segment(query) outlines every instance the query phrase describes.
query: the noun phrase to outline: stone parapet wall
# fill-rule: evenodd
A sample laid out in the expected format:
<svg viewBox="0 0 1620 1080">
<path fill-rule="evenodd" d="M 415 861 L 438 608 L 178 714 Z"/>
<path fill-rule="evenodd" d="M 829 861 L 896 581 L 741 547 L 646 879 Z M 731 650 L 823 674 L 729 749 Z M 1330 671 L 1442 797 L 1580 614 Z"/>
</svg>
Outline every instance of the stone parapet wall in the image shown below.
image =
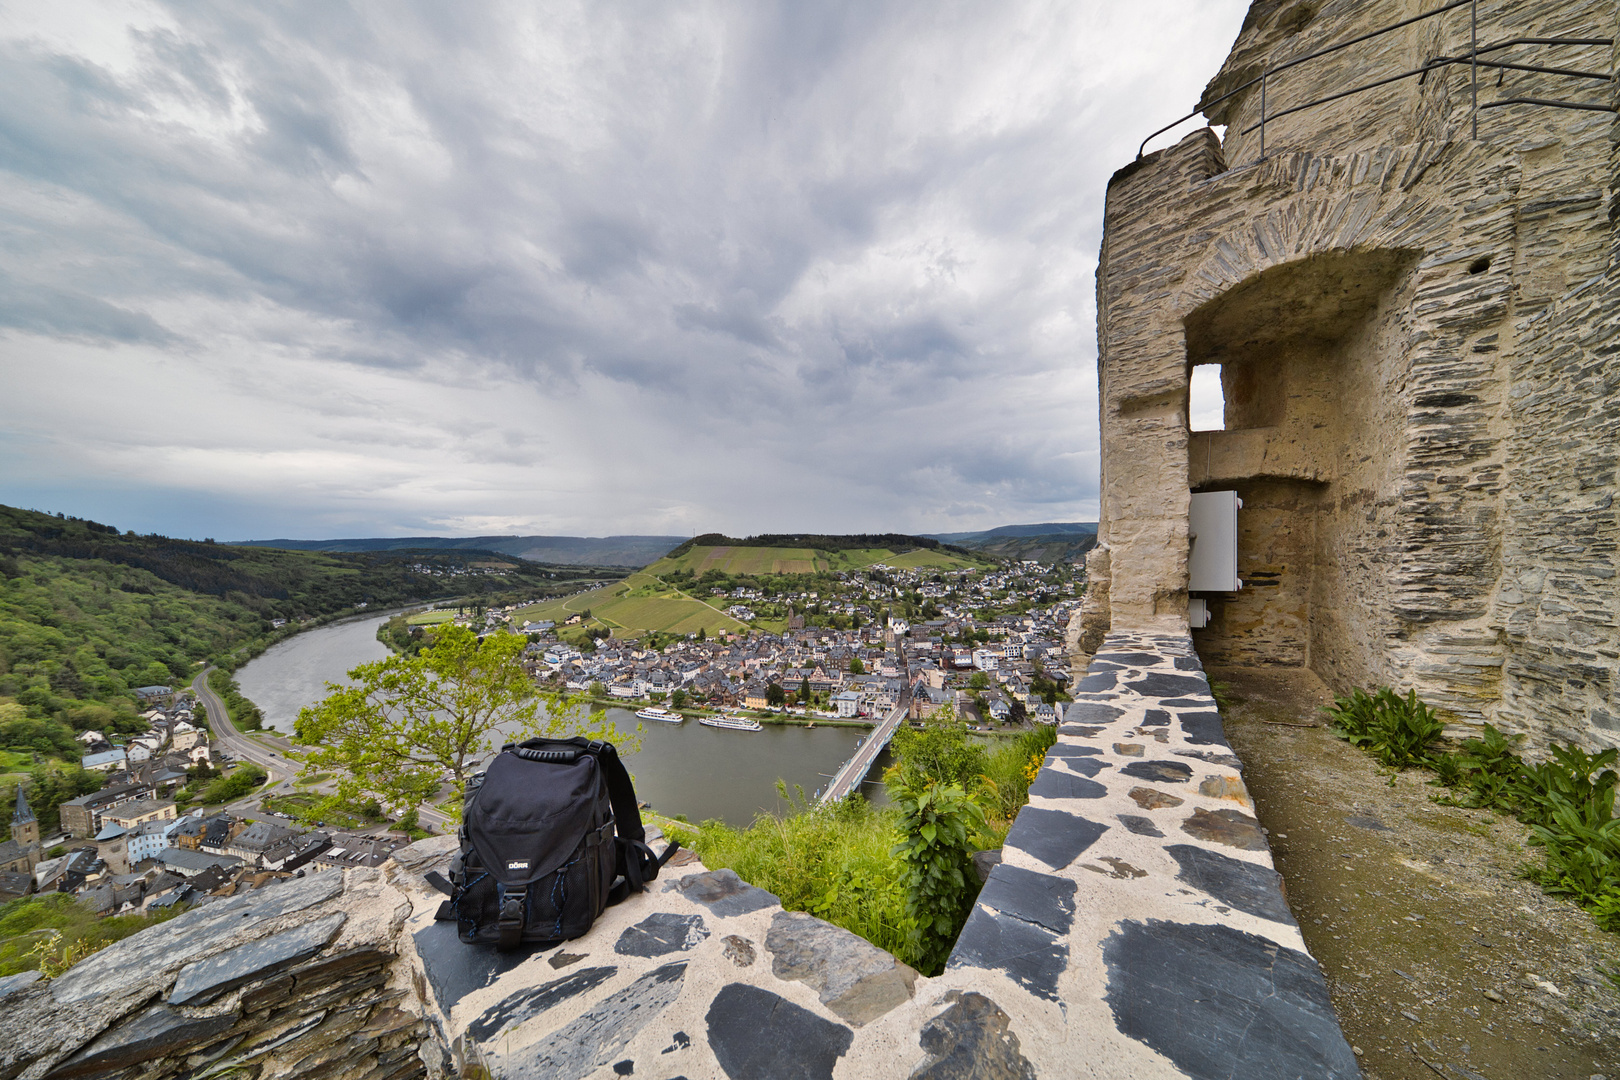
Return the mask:
<svg viewBox="0 0 1620 1080">
<path fill-rule="evenodd" d="M 1108 1078 L 1359 1076 L 1319 972 L 1294 924 L 1199 663 L 1185 634 L 1116 633 L 1103 642 L 942 975 L 928 979 L 853 934 L 805 914 L 783 911 L 775 896 L 689 859 L 605 914 L 582 939 L 505 954 L 460 942 L 423 875 L 448 863 L 455 839 L 439 837 L 402 849 L 380 870 L 330 871 L 206 904 L 103 950 L 50 983 L 22 976 L 0 984 L 0 1079 L 58 1077 L 392 1080 L 412 1077 L 651 1078 L 1095 1077 Z"/>
</svg>

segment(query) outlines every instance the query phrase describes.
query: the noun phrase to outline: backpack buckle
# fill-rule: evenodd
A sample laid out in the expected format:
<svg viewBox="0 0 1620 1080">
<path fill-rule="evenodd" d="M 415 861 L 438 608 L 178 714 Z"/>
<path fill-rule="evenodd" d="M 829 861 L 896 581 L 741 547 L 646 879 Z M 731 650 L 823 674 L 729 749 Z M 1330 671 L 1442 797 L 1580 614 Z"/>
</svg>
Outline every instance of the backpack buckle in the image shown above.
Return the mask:
<svg viewBox="0 0 1620 1080">
<path fill-rule="evenodd" d="M 501 951 L 509 951 L 520 945 L 525 919 L 525 911 L 527 895 L 527 886 L 513 890 L 504 890 L 501 898 L 497 925 L 498 935 L 497 948 Z"/>
</svg>

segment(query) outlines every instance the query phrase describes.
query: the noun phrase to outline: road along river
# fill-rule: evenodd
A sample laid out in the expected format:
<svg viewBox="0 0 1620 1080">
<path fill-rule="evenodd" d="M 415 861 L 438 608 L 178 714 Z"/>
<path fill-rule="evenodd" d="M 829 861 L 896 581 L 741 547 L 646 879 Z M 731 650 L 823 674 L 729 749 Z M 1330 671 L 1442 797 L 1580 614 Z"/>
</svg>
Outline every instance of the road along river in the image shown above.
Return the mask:
<svg viewBox="0 0 1620 1080">
<path fill-rule="evenodd" d="M 777 779 L 802 788 L 807 799 L 849 758 L 867 729 L 766 725 L 759 733 L 708 728 L 690 719 L 679 725 L 643 721 L 641 750 L 625 756 L 640 798 L 667 815 L 684 814 L 694 822 L 716 817 L 735 825 L 745 825 L 761 810 L 778 810 Z M 239 669 L 235 676 L 244 694 L 261 708 L 268 726 L 290 734 L 299 709 L 323 698 L 327 682 L 345 682 L 348 669 L 386 656 L 388 651 L 374 636 L 385 616 L 365 616 L 316 628 L 283 641 Z M 638 722 L 631 711 L 613 708 L 608 713 L 620 731 L 633 731 Z M 885 750 L 870 775 L 875 780 L 889 761 Z M 881 798 L 879 787 L 868 783 L 865 790 Z"/>
</svg>

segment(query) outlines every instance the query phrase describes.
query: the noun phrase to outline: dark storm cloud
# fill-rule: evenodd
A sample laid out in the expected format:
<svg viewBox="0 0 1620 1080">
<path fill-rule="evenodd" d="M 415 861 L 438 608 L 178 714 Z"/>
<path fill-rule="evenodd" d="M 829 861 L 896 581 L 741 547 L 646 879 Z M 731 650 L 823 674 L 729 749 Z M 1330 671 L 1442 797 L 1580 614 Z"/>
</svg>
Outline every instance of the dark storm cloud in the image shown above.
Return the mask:
<svg viewBox="0 0 1620 1080">
<path fill-rule="evenodd" d="M 164 442 L 117 431 L 119 418 L 37 379 L 7 383 L 42 400 L 38 440 L 18 427 L 5 445 L 42 447 L 66 424 L 109 432 L 47 453 L 65 493 L 118 458 L 127 482 L 195 492 L 223 506 L 248 491 L 285 520 L 278 533 L 511 525 L 536 530 L 949 528 L 1094 513 L 1096 479 L 1091 277 L 1104 181 L 1144 131 L 1185 109 L 1235 30 L 1243 5 L 886 4 L 450 4 L 171 4 L 139 16 L 15 11 L 0 23 L 0 352 L 7 364 L 49 355 L 62 370 L 139 372 L 152 393 L 178 393 L 209 422 Z"/>
</svg>

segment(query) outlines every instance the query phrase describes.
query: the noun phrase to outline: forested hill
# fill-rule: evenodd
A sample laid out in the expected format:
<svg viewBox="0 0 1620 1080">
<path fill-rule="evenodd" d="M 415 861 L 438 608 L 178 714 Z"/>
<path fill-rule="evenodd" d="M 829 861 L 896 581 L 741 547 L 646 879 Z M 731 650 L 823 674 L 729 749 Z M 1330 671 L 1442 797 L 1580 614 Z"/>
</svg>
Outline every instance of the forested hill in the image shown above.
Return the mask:
<svg viewBox="0 0 1620 1080">
<path fill-rule="evenodd" d="M 805 534 L 764 534 L 738 539 L 714 532 L 694 537 L 668 552 L 666 558 L 677 559 L 696 547 L 799 548 L 830 552 L 871 549 L 885 549 L 898 552 L 921 549 L 930 550 L 943 549 L 965 555 L 967 551 L 932 538 L 899 534 L 859 534 L 837 535 Z"/>
<path fill-rule="evenodd" d="M 140 686 L 185 684 L 205 660 L 230 661 L 258 651 L 277 636 L 295 631 L 301 622 L 414 601 L 463 596 L 493 603 L 547 596 L 623 575 L 609 571 L 541 565 L 479 551 L 406 551 L 346 554 L 281 551 L 128 533 L 95 522 L 0 506 L 0 750 L 76 759 L 75 734 L 91 727 L 106 733 L 139 730 L 132 690 Z M 271 620 L 288 620 L 279 630 Z"/>
<path fill-rule="evenodd" d="M 644 566 L 658 559 L 684 539 L 680 536 L 632 535 L 589 537 L 536 535 L 449 537 L 362 538 L 315 540 L 287 540 L 243 541 L 246 546 L 271 547 L 293 550 L 335 552 L 371 552 L 405 550 L 453 550 L 476 549 L 497 552 L 538 562 L 634 568 Z"/>
</svg>

